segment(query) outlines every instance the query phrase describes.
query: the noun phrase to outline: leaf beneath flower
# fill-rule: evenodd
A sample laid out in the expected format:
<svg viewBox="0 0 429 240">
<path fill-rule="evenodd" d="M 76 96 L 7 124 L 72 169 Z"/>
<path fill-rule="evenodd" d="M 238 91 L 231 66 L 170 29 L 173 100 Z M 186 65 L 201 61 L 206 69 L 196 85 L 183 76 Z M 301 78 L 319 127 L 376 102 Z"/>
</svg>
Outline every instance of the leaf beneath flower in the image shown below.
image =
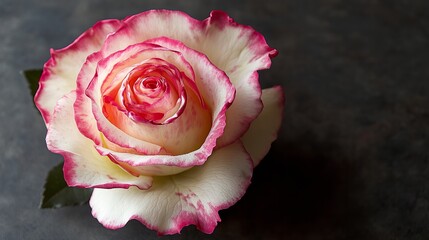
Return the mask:
<svg viewBox="0 0 429 240">
<path fill-rule="evenodd" d="M 21 72 L 23 74 L 27 81 L 29 85 L 30 90 L 33 97 L 34 97 L 35 93 L 37 92 L 39 80 L 42 74 L 42 70 L 40 69 L 28 69 L 30 70 L 25 70 Z"/>
<path fill-rule="evenodd" d="M 82 205 L 88 202 L 90 197 L 92 193 L 92 189 L 78 188 L 72 187 L 68 187 L 64 179 L 63 174 L 62 167 L 63 169 L 63 163 L 60 164 L 52 168 L 49 173 L 44 186 L 44 190 L 41 203 L 39 208 L 58 208 L 68 206 Z"/>
</svg>

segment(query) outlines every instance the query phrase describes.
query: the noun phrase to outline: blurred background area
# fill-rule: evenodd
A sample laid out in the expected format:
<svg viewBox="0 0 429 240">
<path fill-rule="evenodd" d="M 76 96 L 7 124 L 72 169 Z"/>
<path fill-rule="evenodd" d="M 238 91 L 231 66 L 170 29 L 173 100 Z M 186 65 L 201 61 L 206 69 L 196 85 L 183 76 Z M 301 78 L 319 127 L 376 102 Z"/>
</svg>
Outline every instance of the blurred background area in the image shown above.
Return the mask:
<svg viewBox="0 0 429 240">
<path fill-rule="evenodd" d="M 41 68 L 49 58 L 49 48 L 63 48 L 99 20 L 111 18 L 120 19 L 150 9 L 166 9 L 181 10 L 200 20 L 207 18 L 211 10 L 218 9 L 227 12 L 236 22 L 251 26 L 264 35 L 269 45 L 279 51 L 279 55 L 273 59 L 271 69 L 259 72 L 262 87 L 283 85 L 286 101 L 282 129 L 269 154 L 255 170 L 252 183 L 243 199 L 229 209 L 219 212 L 222 219 L 212 236 L 201 233 L 192 226 L 184 228 L 181 235 L 163 237 L 163 239 L 283 239 L 288 240 L 349 239 L 427 239 L 429 231 L 429 0 L 354 0 L 346 1 L 334 0 L 302 1 L 294 0 L 234 1 L 230 0 L 188 1 L 44 0 L 0 0 L 0 153 L 0 239 L 158 239 L 157 235 L 136 221 L 130 221 L 124 228 L 114 231 L 103 228 L 91 215 L 89 206 L 72 207 L 54 210 L 39 210 L 38 206 L 46 174 L 62 158 L 46 150 L 45 139 L 46 130 L 39 113 L 34 107 L 26 82 L 19 71 L 34 68 Z"/>
</svg>

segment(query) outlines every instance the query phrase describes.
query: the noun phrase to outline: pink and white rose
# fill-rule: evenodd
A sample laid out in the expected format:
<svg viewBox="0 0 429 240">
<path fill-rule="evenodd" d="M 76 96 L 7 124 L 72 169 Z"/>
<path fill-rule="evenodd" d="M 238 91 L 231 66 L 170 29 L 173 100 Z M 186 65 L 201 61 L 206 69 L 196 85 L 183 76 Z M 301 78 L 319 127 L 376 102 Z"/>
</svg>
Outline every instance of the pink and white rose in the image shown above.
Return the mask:
<svg viewBox="0 0 429 240">
<path fill-rule="evenodd" d="M 136 219 L 162 234 L 179 233 L 183 227 L 192 224 L 205 233 L 211 233 L 220 219 L 217 211 L 230 207 L 242 197 L 250 183 L 253 169 L 267 153 L 280 127 L 283 104 L 283 94 L 280 86 L 262 90 L 259 83 L 257 70 L 269 68 L 277 51 L 269 47 L 261 34 L 250 27 L 235 23 L 228 15 L 220 11 L 213 11 L 207 19 L 200 21 L 178 11 L 154 10 L 141 13 L 122 20 L 104 20 L 97 23 L 68 46 L 59 50 L 51 50 L 51 58 L 46 62 L 35 99 L 35 103 L 42 114 L 48 130 L 46 140 L 49 150 L 64 157 L 64 177 L 69 186 L 94 188 L 90 203 L 93 216 L 107 228 L 115 229 L 123 227 L 129 220 Z"/>
</svg>

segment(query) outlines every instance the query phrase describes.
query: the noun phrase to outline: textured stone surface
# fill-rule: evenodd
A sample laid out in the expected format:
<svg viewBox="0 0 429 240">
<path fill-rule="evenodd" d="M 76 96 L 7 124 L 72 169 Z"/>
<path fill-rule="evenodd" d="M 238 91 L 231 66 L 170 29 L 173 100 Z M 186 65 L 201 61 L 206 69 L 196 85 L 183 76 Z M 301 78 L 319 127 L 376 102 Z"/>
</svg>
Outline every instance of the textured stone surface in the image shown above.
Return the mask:
<svg viewBox="0 0 429 240">
<path fill-rule="evenodd" d="M 429 108 L 429 2 L 398 0 L 347 1 L 333 0 L 307 1 L 165 1 L 67 0 L 27 1 L 0 0 L 0 99 L 0 153 L 0 239 L 157 239 L 156 234 L 133 220 L 122 229 L 115 231 L 105 229 L 92 217 L 88 206 L 49 210 L 37 209 L 46 172 L 60 160 L 60 156 L 50 153 L 44 145 L 45 127 L 33 104 L 20 70 L 31 68 L 40 68 L 49 56 L 49 48 L 60 48 L 66 46 L 82 32 L 98 20 L 109 18 L 122 18 L 148 9 L 161 8 L 182 10 L 199 19 L 206 18 L 212 9 L 224 9 L 238 22 L 251 25 L 265 35 L 270 45 L 281 52 L 273 61 L 272 70 L 260 73 L 262 85 L 266 87 L 279 83 L 284 86 L 287 101 L 281 133 L 270 153 L 255 171 L 253 183 L 243 199 L 230 209 L 221 212 L 222 221 L 212 235 L 205 235 L 190 227 L 185 228 L 181 235 L 171 236 L 163 239 L 405 239 L 423 239 L 429 237 Z"/>
</svg>

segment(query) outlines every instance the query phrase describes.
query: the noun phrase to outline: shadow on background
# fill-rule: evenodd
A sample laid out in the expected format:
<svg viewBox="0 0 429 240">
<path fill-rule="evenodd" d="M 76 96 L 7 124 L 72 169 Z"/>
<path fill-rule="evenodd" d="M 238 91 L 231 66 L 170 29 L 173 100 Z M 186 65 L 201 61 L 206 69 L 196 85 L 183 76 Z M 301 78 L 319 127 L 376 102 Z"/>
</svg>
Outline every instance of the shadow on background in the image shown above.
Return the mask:
<svg viewBox="0 0 429 240">
<path fill-rule="evenodd" d="M 318 141 L 312 133 L 308 133 L 289 143 L 275 142 L 270 152 L 255 170 L 252 183 L 243 199 L 229 210 L 221 212 L 221 216 L 226 222 L 235 221 L 243 221 L 240 225 L 243 235 L 247 235 L 253 239 L 297 239 L 305 239 L 317 236 L 338 239 L 354 237 L 358 238 L 365 232 L 358 228 L 366 221 L 365 212 L 351 195 L 358 195 L 359 189 L 353 188 L 352 178 L 355 171 L 335 145 L 330 140 Z M 365 240 L 369 235 L 365 234 Z"/>
</svg>

